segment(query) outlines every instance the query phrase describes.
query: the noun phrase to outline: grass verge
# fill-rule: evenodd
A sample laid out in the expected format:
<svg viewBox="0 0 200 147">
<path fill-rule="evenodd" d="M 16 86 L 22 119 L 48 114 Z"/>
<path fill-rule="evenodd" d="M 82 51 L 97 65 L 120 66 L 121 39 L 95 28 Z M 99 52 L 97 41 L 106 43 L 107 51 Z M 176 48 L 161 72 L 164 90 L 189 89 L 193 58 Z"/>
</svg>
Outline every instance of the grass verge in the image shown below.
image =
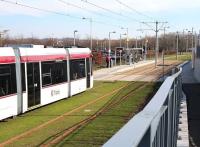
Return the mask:
<svg viewBox="0 0 200 147">
<path fill-rule="evenodd" d="M 183 54 L 178 54 L 178 61 L 186 61 L 191 60 L 191 53 L 181 53 Z M 165 59 L 168 60 L 176 60 L 176 55 L 165 55 Z"/>
</svg>

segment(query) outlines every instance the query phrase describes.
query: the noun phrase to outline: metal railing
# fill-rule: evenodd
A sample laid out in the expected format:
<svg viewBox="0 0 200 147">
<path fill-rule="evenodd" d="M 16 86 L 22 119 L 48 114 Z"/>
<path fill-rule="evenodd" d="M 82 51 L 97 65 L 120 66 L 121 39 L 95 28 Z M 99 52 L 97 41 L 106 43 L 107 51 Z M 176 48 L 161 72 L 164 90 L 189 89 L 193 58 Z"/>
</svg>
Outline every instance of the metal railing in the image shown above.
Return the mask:
<svg viewBox="0 0 200 147">
<path fill-rule="evenodd" d="M 122 128 L 109 140 L 102 147 L 176 147 L 177 140 L 178 124 L 178 119 L 180 99 L 182 98 L 182 83 L 181 76 L 182 68 L 180 68 L 178 72 L 171 76 L 166 79 L 152 99 L 142 111 L 136 115 Z"/>
</svg>

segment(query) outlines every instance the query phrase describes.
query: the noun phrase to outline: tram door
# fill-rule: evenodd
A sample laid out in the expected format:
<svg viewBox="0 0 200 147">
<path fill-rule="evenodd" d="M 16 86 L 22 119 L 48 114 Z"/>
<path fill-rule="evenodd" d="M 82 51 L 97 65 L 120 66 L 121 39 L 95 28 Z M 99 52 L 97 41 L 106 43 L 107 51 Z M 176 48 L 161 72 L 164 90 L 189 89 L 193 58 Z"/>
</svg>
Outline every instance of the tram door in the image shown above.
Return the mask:
<svg viewBox="0 0 200 147">
<path fill-rule="evenodd" d="M 86 77 L 87 75 L 87 88 L 90 88 L 90 80 L 91 74 L 90 61 L 89 63 L 90 59 L 88 58 L 86 58 L 86 68 L 87 72 L 86 70 L 87 74 Z"/>
<path fill-rule="evenodd" d="M 40 104 L 40 78 L 39 63 L 27 63 L 27 76 L 28 92 L 28 108 L 35 106 L 39 104 Z"/>
</svg>

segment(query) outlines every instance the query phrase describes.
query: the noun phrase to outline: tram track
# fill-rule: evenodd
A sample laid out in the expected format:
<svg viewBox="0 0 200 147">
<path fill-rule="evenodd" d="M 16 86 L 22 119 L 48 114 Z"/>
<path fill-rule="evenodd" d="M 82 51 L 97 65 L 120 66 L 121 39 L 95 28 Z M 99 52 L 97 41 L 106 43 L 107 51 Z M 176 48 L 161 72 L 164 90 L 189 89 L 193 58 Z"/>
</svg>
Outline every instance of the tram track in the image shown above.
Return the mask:
<svg viewBox="0 0 200 147">
<path fill-rule="evenodd" d="M 155 67 L 155 66 L 156 65 L 153 64 L 149 65 L 141 67 L 141 69 L 137 72 L 138 71 L 134 72 L 134 71 L 127 74 L 135 74 L 139 73 L 143 74 L 143 71 L 147 71 L 144 73 L 148 72 L 147 73 L 151 71 L 161 70 L 163 68 L 160 66 Z M 175 63 L 177 62 L 173 63 L 174 62 L 167 64 L 169 66 L 167 66 L 163 69 L 170 68 L 174 68 L 172 67 L 177 65 Z M 160 62 L 159 64 L 161 64 Z"/>
<path fill-rule="evenodd" d="M 156 76 L 155 80 L 159 79 L 161 75 L 169 73 L 169 69 L 170 70 L 179 64 L 180 63 L 174 62 L 172 62 L 172 63 L 168 65 L 168 66 L 164 68 L 164 74 L 162 69 L 161 71 L 162 68 L 160 67 L 155 67 L 154 64 L 148 65 L 141 67 L 136 70 L 132 69 L 133 70 L 128 70 L 126 73 L 122 72 L 115 74 L 114 74 L 112 79 L 110 80 L 115 79 L 116 79 L 116 76 L 123 75 L 118 78 L 123 79 L 132 75 L 139 75 L 136 80 L 139 81 L 137 80 L 142 80 L 142 76 L 143 77 L 145 78 L 147 73 L 147 75 L 158 75 L 160 76 Z M 162 74 L 157 74 L 158 72 Z"/>
<path fill-rule="evenodd" d="M 107 111 L 108 111 L 117 105 L 118 105 L 124 102 L 129 96 L 130 95 L 138 91 L 148 85 L 150 83 L 144 83 L 136 87 L 121 98 L 117 100 L 111 99 L 102 107 L 96 112 L 92 115 L 91 115 L 87 118 L 79 122 L 68 128 L 62 132 L 57 134 L 57 135 L 52 138 L 51 138 L 49 142 L 47 140 L 46 144 L 44 141 L 42 144 L 39 145 L 42 147 L 53 146 L 57 144 L 65 138 L 72 134 L 74 132 L 83 127 L 87 125 L 95 119 L 101 115 L 102 115 Z M 162 76 L 162 72 L 158 69 L 152 68 L 151 71 L 146 71 L 146 73 L 155 73 L 159 75 L 158 77 L 160 77 L 161 74 Z M 166 72 L 168 72 L 172 69 L 171 68 L 170 66 L 167 70 L 166 68 Z M 135 83 L 137 82 L 131 82 L 131 84 Z M 139 77 L 141 78 L 145 77 L 143 76 Z"/>
<path fill-rule="evenodd" d="M 131 94 L 135 93 L 141 89 L 148 85 L 148 83 L 144 83 L 140 85 L 139 85 L 129 92 L 124 96 L 119 99 L 115 100 L 116 99 L 112 99 L 109 101 L 95 113 L 87 118 L 72 126 L 68 128 L 64 131 L 53 138 L 48 142 L 46 144 L 45 142 L 40 145 L 40 146 L 45 147 L 49 146 L 53 146 L 57 144 L 63 140 L 67 137 L 69 136 L 74 132 L 83 127 L 84 127 L 90 123 L 94 120 L 101 115 L 102 115 L 106 112 L 110 110 L 116 106 L 119 105 L 125 101 Z M 147 71 L 149 75 L 150 74 L 153 73 L 158 75 L 158 79 L 164 73 L 158 69 L 152 68 L 151 71 Z M 170 67 L 165 70 L 165 74 L 169 72 L 172 68 L 173 67 Z M 137 82 L 133 82 L 131 83 L 135 83 Z M 141 78 L 143 78 L 142 76 Z"/>
<path fill-rule="evenodd" d="M 58 135 L 50 141 L 46 143 L 43 143 L 39 146 L 43 147 L 52 146 L 57 144 L 65 138 L 70 135 L 77 130 L 85 126 L 90 123 L 95 119 L 101 115 L 102 115 L 116 106 L 117 106 L 122 103 L 127 99 L 130 98 L 128 97 L 134 93 L 135 93 L 143 88 L 149 84 L 150 83 L 142 83 L 140 84 L 130 91 L 125 95 L 116 100 L 115 98 L 111 99 L 102 107 L 96 112 L 87 118 L 68 128 L 63 132 Z M 131 84 L 137 83 L 135 82 L 131 82 Z"/>
<path fill-rule="evenodd" d="M 152 64 L 145 65 L 137 68 L 130 69 L 132 70 L 127 70 L 126 73 L 128 75 L 135 74 L 146 71 L 147 70 L 156 69 L 160 67 L 158 65 L 156 68 L 154 63 L 150 63 Z M 169 61 L 164 64 L 170 66 L 172 66 L 174 63 L 178 63 L 175 61 L 176 62 L 170 61 Z M 120 72 L 115 74 L 114 75 L 124 74 L 123 73 L 125 72 Z M 157 64 L 162 64 L 162 62 L 160 62 Z"/>
</svg>

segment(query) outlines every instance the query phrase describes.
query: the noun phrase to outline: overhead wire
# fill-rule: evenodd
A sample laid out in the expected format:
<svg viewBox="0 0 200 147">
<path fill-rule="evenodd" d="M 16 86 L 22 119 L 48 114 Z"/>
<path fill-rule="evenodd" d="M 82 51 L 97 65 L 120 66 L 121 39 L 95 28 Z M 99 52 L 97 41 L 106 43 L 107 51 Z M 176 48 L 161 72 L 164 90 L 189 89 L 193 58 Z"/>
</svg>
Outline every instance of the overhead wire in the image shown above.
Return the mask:
<svg viewBox="0 0 200 147">
<path fill-rule="evenodd" d="M 117 2 L 121 5 L 131 10 L 140 15 L 148 18 L 154 20 L 154 18 L 139 11 L 135 9 L 124 3 L 119 0 L 114 0 Z"/>
<path fill-rule="evenodd" d="M 118 13 L 109 9 L 103 7 L 91 2 L 88 0 L 80 0 L 82 1 L 97 8 L 98 8 L 111 13 L 117 15 L 128 19 L 131 20 L 141 23 L 141 21 L 138 20 L 134 18 L 127 16 L 123 15 L 122 13 Z M 140 15 L 150 19 L 154 21 L 155 22 L 157 21 L 152 17 L 141 12 L 135 9 L 124 3 L 119 0 L 114 0 L 117 2 L 121 5 L 128 8 L 129 9 Z M 155 28 L 147 23 L 143 22 L 142 23 L 144 24 L 151 28 L 151 29 L 151 30 L 155 30 L 153 29 L 152 28 Z"/>
<path fill-rule="evenodd" d="M 15 2 L 7 0 L 0 0 L 1 2 L 5 2 L 13 5 L 17 5 L 23 7 L 36 10 L 39 11 L 50 13 L 58 15 L 60 15 L 68 17 L 75 19 L 83 20 L 82 19 L 82 17 L 74 16 L 72 16 L 72 15 L 59 12 L 46 9 L 44 9 L 28 5 L 17 2 Z M 92 3 L 87 0 L 80 0 L 87 3 L 93 6 L 103 10 L 111 13 L 122 17 L 127 18 L 130 20 L 140 22 L 140 21 L 123 15 L 119 13 L 118 13 L 106 8 L 104 8 L 98 5 Z M 100 21 L 96 21 L 94 19 L 93 22 L 94 22 L 106 25 L 117 27 L 121 27 L 123 26 L 115 25 L 113 24 Z M 91 12 L 90 10 L 87 10 L 83 8 L 81 8 L 81 7 L 71 3 L 66 2 L 66 4 L 70 5 L 77 8 L 86 10 L 86 11 Z M 96 14 L 101 15 L 103 16 L 104 15 L 96 12 Z M 64 2 L 66 1 L 60 0 L 57 1 Z"/>
<path fill-rule="evenodd" d="M 117 2 L 121 5 L 131 10 L 139 15 L 140 15 L 153 20 L 156 21 L 155 18 L 152 17 L 146 14 L 139 11 L 132 7 L 131 7 L 123 2 L 119 0 L 114 0 Z M 152 28 L 154 27 L 148 24 L 149 23 L 141 22 L 144 24 L 150 27 L 151 28 Z M 171 24 L 170 25 L 175 27 L 173 28 L 177 28 L 177 27 Z M 163 28 L 163 25 L 162 26 Z"/>
<path fill-rule="evenodd" d="M 2 2 L 8 3 L 14 5 L 18 5 L 18 6 L 27 8 L 43 12 L 50 13 L 58 15 L 60 15 L 72 18 L 74 19 L 83 20 L 83 17 L 73 16 L 72 15 L 59 12 L 46 9 L 44 9 L 28 5 L 17 2 L 15 2 L 7 0 L 0 0 Z M 110 23 L 107 23 L 99 21 L 93 20 L 93 22 L 101 24 L 106 25 L 117 27 L 118 27 L 118 28 L 122 26 L 115 25 Z"/>
<path fill-rule="evenodd" d="M 94 14 L 105 17 L 109 17 L 108 16 L 94 11 L 86 9 L 77 5 L 67 2 L 63 0 L 56 0 L 62 3 L 63 4 L 67 5 L 80 9 L 88 12 Z"/>
<path fill-rule="evenodd" d="M 55 14 L 64 16 L 71 17 L 77 19 L 82 19 L 80 17 L 74 16 L 68 14 L 62 13 L 59 12 L 46 9 L 39 8 L 32 6 L 24 4 L 17 2 L 15 2 L 7 0 L 0 0 L 2 2 L 8 3 L 14 5 L 16 5 L 27 8 L 39 11 L 44 12 Z"/>
<path fill-rule="evenodd" d="M 119 21 L 119 18 L 117 18 L 110 16 L 100 13 L 99 13 L 95 11 L 89 10 L 85 8 L 79 6 L 72 3 L 67 2 L 63 0 L 56 0 L 58 1 L 64 4 L 64 5 L 71 6 L 75 8 L 77 8 L 92 14 L 94 14 L 105 18 L 106 17 L 110 19 L 117 20 Z M 120 19 L 120 20 L 127 21 L 128 21 L 127 19 L 121 18 Z M 82 0 L 80 1 L 84 2 Z M 131 20 L 129 20 L 129 21 L 133 21 Z"/>
<path fill-rule="evenodd" d="M 103 7 L 93 3 L 87 0 L 80 0 L 86 3 L 99 9 L 101 9 L 108 12 L 121 17 L 131 20 L 136 22 L 140 22 L 140 21 L 134 18 L 126 16 L 120 13 L 118 13 L 109 9 Z"/>
</svg>

